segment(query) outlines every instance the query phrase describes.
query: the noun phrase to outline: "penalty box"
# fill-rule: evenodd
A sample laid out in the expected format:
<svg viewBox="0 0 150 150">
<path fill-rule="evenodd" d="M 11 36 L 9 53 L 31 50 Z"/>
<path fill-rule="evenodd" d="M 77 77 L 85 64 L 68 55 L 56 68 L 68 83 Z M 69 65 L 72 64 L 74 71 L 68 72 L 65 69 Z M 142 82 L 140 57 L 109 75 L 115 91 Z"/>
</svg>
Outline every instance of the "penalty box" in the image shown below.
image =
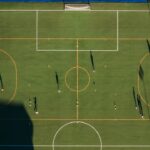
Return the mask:
<svg viewBox="0 0 150 150">
<path fill-rule="evenodd" d="M 79 11 L 59 11 L 55 10 L 57 11 L 36 11 L 36 51 L 75 51 L 77 46 L 77 39 L 78 41 L 78 50 L 81 51 L 87 51 L 91 50 L 96 51 L 118 51 L 118 43 L 119 23 L 118 11 L 83 11 L 85 12 Z"/>
</svg>

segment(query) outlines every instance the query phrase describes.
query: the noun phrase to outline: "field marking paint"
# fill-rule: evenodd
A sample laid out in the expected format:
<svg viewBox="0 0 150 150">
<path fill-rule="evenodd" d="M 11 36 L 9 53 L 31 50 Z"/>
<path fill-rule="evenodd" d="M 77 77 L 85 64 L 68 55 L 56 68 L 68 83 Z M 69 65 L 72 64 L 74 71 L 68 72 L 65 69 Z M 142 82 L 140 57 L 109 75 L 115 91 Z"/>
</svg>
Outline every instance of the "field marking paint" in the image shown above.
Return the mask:
<svg viewBox="0 0 150 150">
<path fill-rule="evenodd" d="M 69 90 L 73 92 L 77 92 L 77 89 L 74 89 L 71 87 L 70 86 L 68 83 L 67 79 L 68 75 L 71 71 L 75 69 L 76 71 L 77 69 L 76 65 L 75 67 L 70 68 L 65 74 L 65 82 L 66 86 Z M 90 76 L 90 75 L 88 71 L 84 68 L 80 66 L 77 67 L 82 70 L 86 73 L 88 77 L 88 81 L 84 88 L 80 89 L 78 89 L 78 92 L 82 92 L 86 90 L 88 87 L 90 83 L 90 79 L 91 81 Z"/>
<path fill-rule="evenodd" d="M 77 75 L 76 73 L 77 77 L 77 90 L 76 95 L 77 93 L 76 97 L 77 95 L 76 100 L 76 118 L 78 121 L 79 115 L 79 90 L 78 92 L 79 88 L 79 53 L 78 55 L 79 42 L 77 38 L 76 43 L 76 71 Z"/>
<path fill-rule="evenodd" d="M 149 52 L 147 53 L 142 57 L 138 66 L 138 73 L 137 82 L 137 86 L 138 92 L 141 98 L 141 99 L 144 103 L 146 105 L 149 107 L 150 107 L 150 103 L 147 103 L 146 100 L 142 94 L 140 88 L 140 78 L 139 73 L 140 67 L 143 63 L 145 59 L 149 56 L 150 56 L 150 53 Z"/>
<path fill-rule="evenodd" d="M 9 101 L 8 104 L 12 102 L 12 101 L 15 97 L 17 92 L 18 82 L 18 72 L 16 63 L 14 59 L 9 53 L 2 49 L 0 49 L 0 53 L 1 52 L 7 56 L 11 61 L 14 67 L 15 71 L 15 88 L 13 92 L 12 96 L 11 96 Z"/>
<path fill-rule="evenodd" d="M 117 48 L 116 48 L 118 52 L 119 50 L 119 12 L 117 10 Z"/>
<path fill-rule="evenodd" d="M 63 12 L 68 11 L 68 10 L 63 10 L 65 9 L 59 10 L 60 9 L 54 10 L 41 10 L 37 9 L 33 10 L 27 9 L 3 9 L 5 10 L 0 10 L 0 12 L 37 12 L 35 11 L 42 12 Z M 85 13 L 86 11 L 89 12 L 118 12 L 116 11 L 121 12 L 141 12 L 145 13 L 146 12 L 150 12 L 150 11 L 145 9 L 137 10 L 118 10 L 120 9 L 114 10 L 98 10 L 94 9 L 96 10 L 84 10 Z M 77 12 L 76 10 L 69 10 L 69 11 L 70 13 L 70 11 L 75 12 Z M 84 12 L 82 10 L 78 10 L 78 12 L 82 12 Z"/>
<path fill-rule="evenodd" d="M 80 119 L 77 121 L 88 121 L 92 122 L 103 121 L 133 121 L 133 122 L 137 121 L 141 121 L 145 122 L 146 121 L 150 121 L 150 119 L 143 119 L 145 118 L 141 119 L 143 118 L 137 119 L 132 118 L 134 119 L 113 119 L 109 118 L 105 119 L 95 118 L 97 119 L 84 118 L 86 119 Z M 37 118 L 39 119 L 33 118 L 32 121 L 73 121 L 77 119 L 75 118 Z M 17 120 L 22 121 L 29 121 L 26 119 L 8 119 L 4 118 L 6 119 L 0 119 L 1 120 L 3 120 L 8 121 L 6 120 L 13 121 Z"/>
<path fill-rule="evenodd" d="M 150 148 L 150 145 L 104 145 L 101 147 L 106 148 Z M 62 148 L 60 147 L 65 148 L 65 147 L 68 148 L 98 148 L 101 146 L 99 145 L 55 145 L 55 147 Z M 53 145 L 0 145 L 0 147 L 40 147 L 44 148 L 53 147 Z"/>
<path fill-rule="evenodd" d="M 97 129 L 90 124 L 85 122 L 79 121 L 74 121 L 67 123 L 61 126 L 56 132 L 53 138 L 52 145 L 52 150 L 55 150 L 55 141 L 58 134 L 62 129 L 71 124 L 81 124 L 85 125 L 89 127 L 93 130 L 94 130 L 98 137 L 100 143 L 99 146 L 100 150 L 102 150 L 102 140 L 100 135 Z"/>
<path fill-rule="evenodd" d="M 119 51 L 118 46 L 119 45 L 119 40 L 118 40 L 118 32 L 119 32 L 118 27 L 120 26 L 118 25 L 118 10 L 116 16 L 117 19 L 116 20 L 117 20 L 117 24 L 116 27 L 117 28 L 116 31 L 117 33 L 116 33 L 116 39 L 115 40 L 116 40 L 116 47 L 118 48 L 114 50 L 97 50 L 97 51 Z M 43 50 L 41 49 L 40 50 L 38 48 L 36 48 L 36 51 L 52 51 L 52 50 L 48 49 L 47 50 Z M 77 37 L 76 40 L 77 40 L 77 48 L 78 50 L 77 51 L 83 51 L 83 50 L 80 50 L 78 49 L 78 41 L 80 40 L 80 38 L 78 39 Z M 92 51 L 96 51 L 96 50 L 92 50 Z M 63 51 L 66 51 L 66 50 L 63 50 Z M 89 51 L 88 49 L 87 51 Z M 77 69 L 78 69 L 78 66 Z M 53 50 L 54 51 L 54 50 Z M 61 51 L 62 51 L 62 50 Z M 78 91 L 78 90 L 77 91 Z"/>
<path fill-rule="evenodd" d="M 36 40 L 36 37 L 0 37 L 0 40 Z M 90 38 L 86 37 L 88 38 L 81 38 L 83 37 L 77 39 L 81 41 L 82 40 L 116 40 L 116 38 L 108 37 L 102 37 L 94 38 Z M 39 40 L 75 40 L 78 38 L 59 38 L 45 37 L 40 37 L 42 38 L 38 37 Z M 150 36 L 149 38 L 144 38 L 140 37 L 142 38 L 138 37 L 137 38 L 135 37 L 131 38 L 127 38 L 123 37 L 125 38 L 119 38 L 119 40 L 126 41 L 132 41 L 130 40 L 135 41 L 143 41 L 147 39 L 150 40 Z"/>
<path fill-rule="evenodd" d="M 20 10 L 14 9 L 11 10 L 9 9 L 5 10 L 0 10 L 0 12 L 36 12 L 36 51 L 56 51 L 54 50 L 38 50 L 38 12 L 63 12 L 67 10 L 37 10 L 21 9 Z M 83 11 L 94 12 L 117 12 L 117 25 L 118 27 L 119 12 L 150 12 L 149 10 L 145 10 L 145 9 L 143 10 L 85 10 Z M 118 38 L 119 30 L 117 26 L 117 50 L 93 50 L 96 51 L 119 51 L 119 36 Z M 77 11 L 75 10 L 70 10 L 73 11 Z M 65 51 L 67 50 L 62 50 Z"/>
<path fill-rule="evenodd" d="M 74 49 L 72 49 L 68 50 L 70 49 L 66 50 L 62 49 L 63 50 L 57 49 L 59 50 L 55 49 L 51 49 L 53 50 L 47 49 L 42 49 L 44 50 L 41 49 L 36 50 L 39 52 L 70 52 L 75 51 L 73 52 L 77 51 Z M 93 50 L 95 49 L 91 50 L 91 51 L 100 52 L 98 51 L 105 52 L 118 52 L 118 50 Z M 89 50 L 85 49 L 87 50 L 78 50 L 80 52 L 87 52 L 88 51 L 89 53 L 90 49 Z"/>
<path fill-rule="evenodd" d="M 36 39 L 35 37 L 36 41 L 36 52 L 38 49 L 38 21 L 39 23 L 38 18 L 39 18 L 38 15 L 38 11 L 36 11 Z"/>
</svg>

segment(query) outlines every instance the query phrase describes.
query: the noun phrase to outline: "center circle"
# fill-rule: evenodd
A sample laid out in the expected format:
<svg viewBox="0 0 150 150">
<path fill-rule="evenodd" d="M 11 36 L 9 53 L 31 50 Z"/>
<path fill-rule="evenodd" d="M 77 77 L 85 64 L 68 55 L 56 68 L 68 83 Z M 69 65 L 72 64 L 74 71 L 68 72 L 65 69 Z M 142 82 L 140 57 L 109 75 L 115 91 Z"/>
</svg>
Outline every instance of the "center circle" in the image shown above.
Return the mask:
<svg viewBox="0 0 150 150">
<path fill-rule="evenodd" d="M 71 121 L 73 122 L 69 122 L 61 126 L 56 132 L 53 138 L 52 143 L 52 150 L 55 150 L 58 146 L 59 150 L 61 146 L 62 148 L 62 149 L 70 147 L 75 148 L 79 147 L 81 150 L 81 148 L 85 149 L 85 147 L 87 148 L 91 148 L 91 149 L 95 148 L 99 150 L 102 150 L 102 139 L 99 132 L 95 127 L 88 123 L 80 121 Z M 69 136 L 67 139 L 71 138 L 73 140 L 73 143 L 75 144 L 68 144 L 70 143 L 70 141 L 69 140 L 66 144 L 66 141 L 59 141 L 60 137 L 62 137 L 62 139 L 66 138 L 68 136 Z M 92 142 L 91 144 L 91 140 L 89 141 L 84 141 L 88 136 L 88 139 L 93 139 L 94 143 Z M 70 135 L 70 134 L 66 134 L 68 133 L 66 129 L 70 129 L 68 131 L 72 133 L 73 133 L 73 135 L 71 133 L 71 136 L 70 138 Z M 75 140 L 77 140 L 78 141 L 77 143 L 74 143 L 74 141 Z M 61 142 L 65 143 L 63 145 L 57 143 L 63 143 Z M 72 138 L 72 137 L 72 136 L 74 136 L 78 138 Z M 80 139 L 80 133 L 82 137 L 81 137 L 82 139 Z M 82 144 L 77 144 L 80 140 L 80 143 Z M 77 131 L 77 135 L 75 135 L 76 134 Z M 81 132 L 84 131 L 86 132 Z M 74 129 L 75 127 L 75 131 Z M 79 139 L 79 141 L 78 140 L 77 139 Z M 81 140 L 83 139 L 83 141 Z M 96 148 L 95 146 L 96 144 Z M 80 130 L 77 130 L 78 129 Z M 64 138 L 63 137 L 64 135 Z"/>
<path fill-rule="evenodd" d="M 81 92 L 87 89 L 90 83 L 90 75 L 88 71 L 84 68 L 80 66 L 76 66 L 71 68 L 66 72 L 65 77 L 65 83 L 68 89 L 74 92 Z"/>
</svg>

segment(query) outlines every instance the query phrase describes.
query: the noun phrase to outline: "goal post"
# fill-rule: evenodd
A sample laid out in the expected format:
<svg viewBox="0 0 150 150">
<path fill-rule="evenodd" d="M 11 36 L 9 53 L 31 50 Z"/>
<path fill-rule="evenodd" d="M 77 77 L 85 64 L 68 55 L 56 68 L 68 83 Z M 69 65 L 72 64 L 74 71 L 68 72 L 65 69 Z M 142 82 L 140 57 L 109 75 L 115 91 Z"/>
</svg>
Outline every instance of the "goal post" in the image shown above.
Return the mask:
<svg viewBox="0 0 150 150">
<path fill-rule="evenodd" d="M 64 8 L 66 11 L 73 11 L 71 10 L 76 11 L 84 11 L 91 10 L 91 7 L 89 3 L 69 3 L 71 4 L 67 3 L 65 4 L 63 5 L 65 5 Z"/>
</svg>

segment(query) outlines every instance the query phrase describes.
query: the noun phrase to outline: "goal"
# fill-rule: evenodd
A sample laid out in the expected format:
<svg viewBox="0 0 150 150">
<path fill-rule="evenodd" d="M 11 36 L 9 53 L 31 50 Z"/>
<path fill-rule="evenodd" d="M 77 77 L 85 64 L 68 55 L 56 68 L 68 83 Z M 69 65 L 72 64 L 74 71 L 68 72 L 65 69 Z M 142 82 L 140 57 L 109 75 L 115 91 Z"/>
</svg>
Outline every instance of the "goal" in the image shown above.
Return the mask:
<svg viewBox="0 0 150 150">
<path fill-rule="evenodd" d="M 90 4 L 65 4 L 65 10 L 70 11 L 72 10 L 77 11 L 82 11 L 91 10 Z"/>
</svg>

